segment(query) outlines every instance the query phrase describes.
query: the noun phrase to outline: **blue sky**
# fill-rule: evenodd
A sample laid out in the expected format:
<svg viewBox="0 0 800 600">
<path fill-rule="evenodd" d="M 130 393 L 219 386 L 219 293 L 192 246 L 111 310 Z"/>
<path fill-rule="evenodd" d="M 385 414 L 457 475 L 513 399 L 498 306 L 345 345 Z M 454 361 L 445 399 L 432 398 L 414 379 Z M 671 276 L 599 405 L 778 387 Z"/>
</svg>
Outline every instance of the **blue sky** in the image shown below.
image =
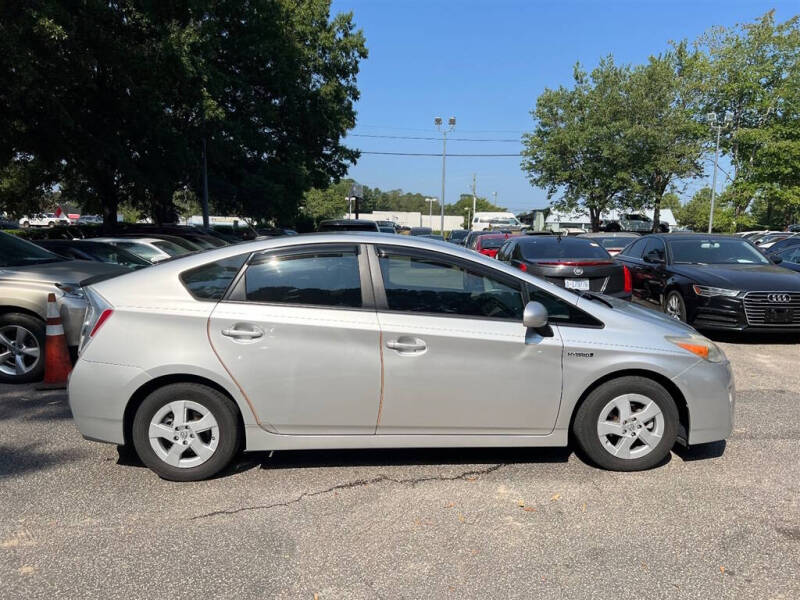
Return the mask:
<svg viewBox="0 0 800 600">
<path fill-rule="evenodd" d="M 438 137 L 433 122 L 434 116 L 456 116 L 457 126 L 451 138 L 517 139 L 533 125 L 529 112 L 546 86 L 570 85 L 573 66 L 577 60 L 590 69 L 603 56 L 611 53 L 619 63 L 638 63 L 667 48 L 668 40 L 693 39 L 712 26 L 749 22 L 774 7 L 781 22 L 799 12 L 800 1 L 691 0 L 609 0 L 604 2 L 584 0 L 552 0 L 548 2 L 515 0 L 333 0 L 332 12 L 353 12 L 356 25 L 365 32 L 370 57 L 361 64 L 357 125 L 345 142 L 366 151 L 441 153 L 441 140 L 414 140 L 364 136 L 399 136 Z M 546 193 L 529 185 L 516 157 L 488 158 L 454 157 L 447 160 L 446 201 L 451 202 L 470 190 L 473 172 L 477 175 L 477 194 L 491 198 L 496 191 L 498 204 L 517 212 L 547 205 Z M 403 157 L 364 154 L 348 175 L 371 187 L 418 192 L 438 197 L 441 193 L 441 159 L 437 157 Z M 474 142 L 449 140 L 448 153 L 516 153 L 522 148 L 518 142 Z M 694 182 L 688 186 L 688 193 L 705 182 Z"/>
</svg>

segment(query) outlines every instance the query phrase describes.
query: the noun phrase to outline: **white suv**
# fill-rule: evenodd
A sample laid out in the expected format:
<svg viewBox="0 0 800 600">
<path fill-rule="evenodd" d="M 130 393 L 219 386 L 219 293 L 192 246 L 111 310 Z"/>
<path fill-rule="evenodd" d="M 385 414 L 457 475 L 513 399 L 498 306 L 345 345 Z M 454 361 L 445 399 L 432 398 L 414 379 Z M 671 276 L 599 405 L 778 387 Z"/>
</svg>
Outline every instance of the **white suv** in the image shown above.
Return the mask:
<svg viewBox="0 0 800 600">
<path fill-rule="evenodd" d="M 57 216 L 53 213 L 37 213 L 30 216 L 24 216 L 20 218 L 19 223 L 20 227 L 24 228 L 31 227 L 53 227 L 57 225 L 70 225 L 71 221 L 64 215 Z"/>
</svg>

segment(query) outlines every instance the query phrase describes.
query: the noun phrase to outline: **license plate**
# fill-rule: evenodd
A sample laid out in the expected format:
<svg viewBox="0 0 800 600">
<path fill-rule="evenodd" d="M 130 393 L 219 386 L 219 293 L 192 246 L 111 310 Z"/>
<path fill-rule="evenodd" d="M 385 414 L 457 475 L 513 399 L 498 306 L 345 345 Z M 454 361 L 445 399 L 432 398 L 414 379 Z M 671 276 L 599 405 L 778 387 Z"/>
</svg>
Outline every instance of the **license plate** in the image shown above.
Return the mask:
<svg viewBox="0 0 800 600">
<path fill-rule="evenodd" d="M 767 308 L 765 312 L 765 322 L 775 324 L 785 324 L 792 323 L 793 319 L 793 312 L 791 308 L 783 307 L 777 307 L 775 308 Z"/>
<path fill-rule="evenodd" d="M 589 279 L 565 279 L 565 286 L 567 289 L 584 290 L 590 290 L 590 284 Z"/>
</svg>

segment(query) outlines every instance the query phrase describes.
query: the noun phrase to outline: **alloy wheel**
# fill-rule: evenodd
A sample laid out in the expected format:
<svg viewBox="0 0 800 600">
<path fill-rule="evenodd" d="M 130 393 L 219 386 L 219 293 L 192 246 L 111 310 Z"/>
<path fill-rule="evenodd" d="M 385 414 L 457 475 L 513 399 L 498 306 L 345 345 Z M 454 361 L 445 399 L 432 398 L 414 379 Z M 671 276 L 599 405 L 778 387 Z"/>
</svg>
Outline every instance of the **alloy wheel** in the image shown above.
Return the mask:
<svg viewBox="0 0 800 600">
<path fill-rule="evenodd" d="M 38 340 L 32 332 L 20 325 L 8 325 L 0 329 L 0 373 L 12 376 L 20 376 L 28 374 L 36 368 L 40 360 L 41 350 Z"/>
<path fill-rule="evenodd" d="M 165 405 L 154 414 L 149 425 L 149 439 L 151 448 L 160 459 L 173 467 L 184 468 L 196 467 L 204 463 L 212 457 L 216 450 L 219 442 L 219 425 L 211 411 L 201 404 L 187 400 L 175 400 Z"/>
<path fill-rule="evenodd" d="M 681 304 L 681 300 L 679 296 L 673 293 L 668 297 L 666 305 L 666 314 L 672 318 L 681 321 L 683 320 L 683 312 Z"/>
<path fill-rule="evenodd" d="M 614 398 L 607 403 L 600 413 L 597 425 L 597 434 L 604 449 L 615 457 L 623 459 L 636 459 L 647 455 L 657 447 L 663 438 L 665 425 L 664 416 L 658 404 L 646 396 L 639 394 L 624 394 Z"/>
</svg>

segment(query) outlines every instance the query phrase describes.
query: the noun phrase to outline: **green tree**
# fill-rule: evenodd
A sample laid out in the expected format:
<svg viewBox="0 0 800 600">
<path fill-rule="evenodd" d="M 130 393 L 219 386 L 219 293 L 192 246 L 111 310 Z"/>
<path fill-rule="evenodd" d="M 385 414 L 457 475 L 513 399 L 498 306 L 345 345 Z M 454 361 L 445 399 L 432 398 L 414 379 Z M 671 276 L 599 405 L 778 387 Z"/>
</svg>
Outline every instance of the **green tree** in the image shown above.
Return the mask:
<svg viewBox="0 0 800 600">
<path fill-rule="evenodd" d="M 532 114 L 535 121 L 535 130 L 523 136 L 524 149 L 522 166 L 532 184 L 546 189 L 549 198 L 561 194 L 552 207 L 565 211 L 584 210 L 589 213 L 593 231 L 599 231 L 601 213 L 615 206 L 617 202 L 631 187 L 629 147 L 625 143 L 626 133 L 630 126 L 625 95 L 627 82 L 631 76 L 629 67 L 615 65 L 613 58 L 608 56 L 589 75 L 577 64 L 574 70 L 574 86 L 570 89 L 562 87 L 555 90 L 547 89 L 538 99 Z"/>
<path fill-rule="evenodd" d="M 707 231 L 709 220 L 711 197 L 711 187 L 704 187 L 697 191 L 693 196 L 679 211 L 676 215 L 681 226 L 687 227 L 693 231 L 702 232 Z M 736 230 L 734 212 L 728 201 L 724 198 L 717 197 L 715 203 L 713 230 L 719 232 L 732 232 Z"/>
<path fill-rule="evenodd" d="M 702 175 L 702 160 L 704 150 L 705 128 L 695 120 L 696 91 L 682 75 L 685 70 L 691 68 L 697 60 L 695 54 L 687 51 L 682 43 L 673 51 L 650 57 L 648 63 L 635 67 L 626 83 L 627 114 L 631 125 L 624 133 L 634 185 L 626 203 L 633 207 L 653 208 L 653 231 L 659 231 L 660 211 L 663 197 L 676 181 L 689 179 Z"/>
</svg>

